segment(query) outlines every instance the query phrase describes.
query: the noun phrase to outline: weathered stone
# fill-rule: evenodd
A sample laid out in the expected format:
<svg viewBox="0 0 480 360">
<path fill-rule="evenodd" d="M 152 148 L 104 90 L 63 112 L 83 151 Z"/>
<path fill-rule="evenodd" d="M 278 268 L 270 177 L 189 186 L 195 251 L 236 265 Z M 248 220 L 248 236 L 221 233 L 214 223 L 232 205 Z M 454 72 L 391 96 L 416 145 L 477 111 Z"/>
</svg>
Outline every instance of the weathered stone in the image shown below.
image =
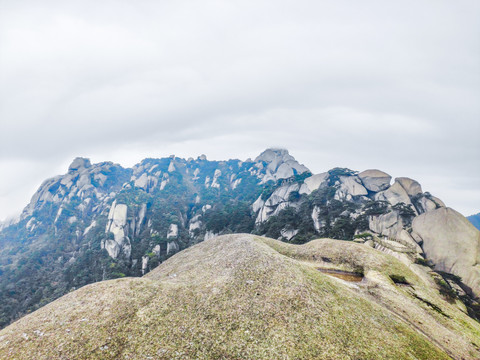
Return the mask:
<svg viewBox="0 0 480 360">
<path fill-rule="evenodd" d="M 167 243 L 167 255 L 171 254 L 169 253 L 177 252 L 179 250 L 179 246 L 178 245 L 175 241 L 172 241 Z"/>
<path fill-rule="evenodd" d="M 262 178 L 261 183 L 265 183 L 271 180 L 275 181 L 292 177 L 295 173 L 300 174 L 309 171 L 305 166 L 300 164 L 284 149 L 267 149 L 255 159 L 255 166 L 259 169 L 264 169 L 266 172 L 259 175 Z M 262 162 L 267 163 L 266 170 L 263 166 Z"/>
<path fill-rule="evenodd" d="M 202 222 L 200 221 L 201 215 L 196 215 L 190 220 L 189 229 L 189 233 L 192 238 L 195 234 L 195 230 L 200 229 Z"/>
<path fill-rule="evenodd" d="M 418 253 L 422 253 L 423 251 L 422 249 L 412 237 L 407 230 L 403 229 L 397 234 L 396 239 L 399 241 L 403 243 L 410 248 L 415 250 Z"/>
<path fill-rule="evenodd" d="M 404 203 L 407 205 L 411 204 L 410 198 L 408 194 L 404 188 L 397 182 L 396 182 L 386 190 L 378 193 L 375 196 L 375 200 L 388 201 L 392 206 L 400 203 Z"/>
<path fill-rule="evenodd" d="M 176 224 L 170 224 L 169 229 L 167 235 L 167 239 L 173 238 L 177 238 L 178 236 L 178 225 Z"/>
<path fill-rule="evenodd" d="M 90 160 L 86 158 L 76 157 L 70 165 L 68 170 L 71 171 L 75 171 L 84 168 L 89 168 L 91 165 Z"/>
<path fill-rule="evenodd" d="M 143 256 L 142 259 L 142 267 L 141 272 L 142 270 L 142 275 L 144 275 L 148 266 L 149 258 L 149 256 Z"/>
<path fill-rule="evenodd" d="M 131 245 L 126 233 L 127 217 L 127 205 L 123 204 L 117 204 L 115 200 L 112 204 L 108 217 L 105 233 L 113 233 L 115 239 L 111 240 L 111 239 L 105 241 L 105 248 L 109 253 L 112 258 L 116 258 L 118 255 L 121 248 L 124 252 L 126 257 L 129 257 L 131 252 Z"/>
<path fill-rule="evenodd" d="M 145 190 L 147 190 L 148 181 L 148 177 L 147 173 L 143 173 L 139 178 L 135 180 L 134 185 L 136 187 L 141 188 Z"/>
<path fill-rule="evenodd" d="M 214 173 L 214 174 L 211 185 L 212 188 L 220 188 L 220 184 L 218 183 L 218 179 L 221 175 L 221 170 L 217 169 L 216 169 Z"/>
<path fill-rule="evenodd" d="M 318 189 L 322 187 L 327 185 L 329 175 L 328 172 L 317 174 L 309 177 L 304 180 L 304 185 L 307 185 L 302 187 L 299 192 L 302 193 L 309 194 Z"/>
<path fill-rule="evenodd" d="M 216 234 L 212 231 L 208 231 L 205 233 L 204 240 L 205 241 L 207 241 L 212 239 L 218 235 Z"/>
<path fill-rule="evenodd" d="M 261 196 L 261 194 L 257 199 L 252 205 L 252 209 L 255 213 L 261 209 L 264 205 L 265 203 Z"/>
<path fill-rule="evenodd" d="M 424 196 L 421 196 L 417 201 L 415 205 L 417 205 L 416 207 L 419 213 L 422 213 L 434 210 L 438 207 L 437 206 L 435 202 L 431 200 Z"/>
<path fill-rule="evenodd" d="M 428 259 L 432 261 L 435 265 L 435 269 L 454 274 L 461 277 L 463 282 L 471 288 L 475 296 L 480 297 L 480 232 L 461 214 L 450 208 L 440 208 L 425 213 L 418 216 L 413 220 L 412 226 L 413 232 L 417 234 L 423 241 L 422 248 Z"/>
<path fill-rule="evenodd" d="M 353 196 L 360 196 L 367 195 L 368 193 L 364 186 L 361 183 L 359 179 L 355 176 L 340 176 L 340 186 L 335 195 L 335 200 L 351 200 Z"/>
<path fill-rule="evenodd" d="M 376 216 L 369 216 L 369 226 L 370 230 L 378 234 L 384 235 L 392 238 L 396 238 L 399 233 L 403 230 L 404 224 L 402 219 L 396 211 L 392 211 L 385 214 L 380 215 Z"/>
<path fill-rule="evenodd" d="M 390 182 L 392 177 L 388 174 L 379 170 L 374 169 L 370 169 L 362 172 L 358 174 L 358 176 L 367 190 L 374 192 L 377 192 L 386 190 L 390 186 Z"/>
<path fill-rule="evenodd" d="M 286 208 L 290 206 L 289 198 L 291 193 L 299 190 L 300 186 L 298 183 L 287 184 L 276 189 L 272 194 L 263 204 L 257 216 L 256 223 L 261 223 L 267 220 L 271 216 L 277 215 L 281 210 Z M 260 196 L 254 204 L 254 208 L 258 208 L 262 201 Z"/>
<path fill-rule="evenodd" d="M 322 221 L 320 221 L 319 216 L 321 211 L 320 207 L 316 206 L 314 206 L 311 216 L 313 221 L 315 230 L 318 232 L 322 231 L 321 230 L 325 225 L 326 224 Z"/>
<path fill-rule="evenodd" d="M 280 232 L 281 236 L 287 240 L 288 241 L 289 241 L 295 236 L 296 236 L 299 231 L 298 229 L 294 230 L 295 229 L 282 229 Z"/>
<path fill-rule="evenodd" d="M 422 189 L 420 184 L 416 181 L 412 179 L 405 177 L 400 177 L 395 179 L 395 182 L 398 182 L 405 190 L 410 197 L 415 196 L 422 193 Z"/>
</svg>

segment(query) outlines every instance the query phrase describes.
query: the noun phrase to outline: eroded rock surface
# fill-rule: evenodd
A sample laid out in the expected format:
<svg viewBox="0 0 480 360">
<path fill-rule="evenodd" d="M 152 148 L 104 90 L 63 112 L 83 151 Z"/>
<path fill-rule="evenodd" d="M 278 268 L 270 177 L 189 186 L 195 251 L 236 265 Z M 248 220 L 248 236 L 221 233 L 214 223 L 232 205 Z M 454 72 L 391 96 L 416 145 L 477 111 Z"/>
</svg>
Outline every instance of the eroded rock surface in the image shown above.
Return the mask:
<svg viewBox="0 0 480 360">
<path fill-rule="evenodd" d="M 456 211 L 450 208 L 440 208 L 420 215 L 413 220 L 412 228 L 414 233 L 423 241 L 422 248 L 428 258 L 433 261 L 436 269 L 457 275 L 461 277 L 464 283 L 471 287 L 474 294 L 478 297 L 480 296 L 480 233 L 466 218 Z"/>
<path fill-rule="evenodd" d="M 362 172 L 358 174 L 358 176 L 367 190 L 377 192 L 385 190 L 390 186 L 390 182 L 392 177 L 388 174 L 382 171 L 374 169 L 370 169 Z"/>
</svg>

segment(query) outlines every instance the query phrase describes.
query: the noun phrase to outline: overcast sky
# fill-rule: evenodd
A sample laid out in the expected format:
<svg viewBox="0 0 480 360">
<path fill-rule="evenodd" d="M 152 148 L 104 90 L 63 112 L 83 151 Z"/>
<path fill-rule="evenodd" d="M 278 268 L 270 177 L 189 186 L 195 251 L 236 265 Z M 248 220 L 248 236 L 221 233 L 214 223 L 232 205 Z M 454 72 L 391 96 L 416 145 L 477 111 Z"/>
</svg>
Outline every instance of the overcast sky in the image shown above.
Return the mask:
<svg viewBox="0 0 480 360">
<path fill-rule="evenodd" d="M 0 220 L 22 210 L 44 178 L 65 173 L 73 157 L 84 156 L 95 162 L 110 160 L 129 167 L 146 157 L 197 156 L 203 153 L 210 159 L 253 158 L 267 147 L 283 147 L 316 174 L 337 166 L 360 170 L 377 167 L 395 177 L 406 176 L 418 180 L 424 188 L 467 216 L 480 211 L 480 6 L 479 0 L 349 1 L 336 0 L 174 1 L 47 1 L 0 0 Z"/>
</svg>

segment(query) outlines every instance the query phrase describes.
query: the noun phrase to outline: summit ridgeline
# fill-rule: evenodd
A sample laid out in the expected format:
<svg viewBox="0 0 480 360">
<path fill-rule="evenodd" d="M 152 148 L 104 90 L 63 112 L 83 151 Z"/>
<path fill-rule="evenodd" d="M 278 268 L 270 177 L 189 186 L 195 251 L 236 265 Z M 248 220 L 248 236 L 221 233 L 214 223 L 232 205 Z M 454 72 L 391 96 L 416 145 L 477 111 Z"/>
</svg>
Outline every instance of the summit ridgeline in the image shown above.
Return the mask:
<svg viewBox="0 0 480 360">
<path fill-rule="evenodd" d="M 466 313 L 475 318 L 480 311 L 477 301 L 480 294 L 480 232 L 463 216 L 423 189 L 417 181 L 406 177 L 394 178 L 381 170 L 371 169 L 359 172 L 343 168 L 335 168 L 321 174 L 313 174 L 284 149 L 268 149 L 254 159 L 215 161 L 208 160 L 205 155 L 187 159 L 171 156 L 159 159 L 147 158 L 130 169 L 108 162 L 93 164 L 86 158 L 76 158 L 69 167 L 67 173 L 45 180 L 17 220 L 4 225 L 0 232 L 0 326 L 5 326 L 14 320 L 77 288 L 99 281 L 147 274 L 175 254 L 191 246 L 224 234 L 247 233 L 265 236 L 293 244 L 304 244 L 314 239 L 327 238 L 351 241 L 394 257 L 430 282 L 437 292 L 463 304 Z"/>
</svg>

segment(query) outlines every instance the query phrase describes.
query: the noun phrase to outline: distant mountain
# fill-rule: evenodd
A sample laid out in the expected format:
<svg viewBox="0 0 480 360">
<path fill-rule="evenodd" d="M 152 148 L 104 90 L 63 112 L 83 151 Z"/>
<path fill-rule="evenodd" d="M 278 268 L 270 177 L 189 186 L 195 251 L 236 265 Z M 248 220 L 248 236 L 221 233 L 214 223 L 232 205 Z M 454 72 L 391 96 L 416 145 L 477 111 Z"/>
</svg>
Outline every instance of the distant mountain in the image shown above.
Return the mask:
<svg viewBox="0 0 480 360">
<path fill-rule="evenodd" d="M 412 266 L 363 244 L 329 239 L 316 240 L 300 246 L 249 234 L 234 234 L 207 240 L 175 255 L 142 278 L 127 278 L 101 282 L 81 288 L 26 316 L 0 332 L 0 359 L 7 359 L 51 359 L 345 359 L 420 359 L 429 360 L 456 359 L 475 360 L 480 358 L 480 323 L 470 318 L 456 300 L 444 297 L 431 284 L 434 278 L 441 284 L 442 278 L 427 267 Z"/>
<path fill-rule="evenodd" d="M 471 298 L 468 305 L 472 316 L 476 316 L 474 298 L 480 295 L 479 249 L 479 232 L 460 214 L 446 207 L 441 200 L 422 190 L 421 185 L 413 179 L 401 177 L 391 183 L 391 176 L 379 170 L 367 170 L 359 173 L 350 169 L 336 168 L 321 174 L 312 175 L 308 168 L 300 164 L 285 149 L 267 149 L 254 160 L 209 161 L 205 156 L 184 159 L 173 156 L 160 159 L 146 159 L 129 169 L 110 162 L 91 164 L 88 159 L 78 158 L 73 161 L 66 174 L 45 180 L 17 220 L 9 223 L 0 232 L 0 327 L 79 287 L 103 280 L 146 274 L 177 252 L 218 235 L 236 233 L 252 233 L 299 244 L 322 237 L 360 242 L 390 254 L 406 263 L 435 265 L 435 270 L 454 274 L 461 283 L 460 288 L 445 277 L 445 287 Z"/>
<path fill-rule="evenodd" d="M 477 213 L 477 214 L 469 216 L 467 218 L 476 228 L 480 230 L 480 213 Z"/>
</svg>

